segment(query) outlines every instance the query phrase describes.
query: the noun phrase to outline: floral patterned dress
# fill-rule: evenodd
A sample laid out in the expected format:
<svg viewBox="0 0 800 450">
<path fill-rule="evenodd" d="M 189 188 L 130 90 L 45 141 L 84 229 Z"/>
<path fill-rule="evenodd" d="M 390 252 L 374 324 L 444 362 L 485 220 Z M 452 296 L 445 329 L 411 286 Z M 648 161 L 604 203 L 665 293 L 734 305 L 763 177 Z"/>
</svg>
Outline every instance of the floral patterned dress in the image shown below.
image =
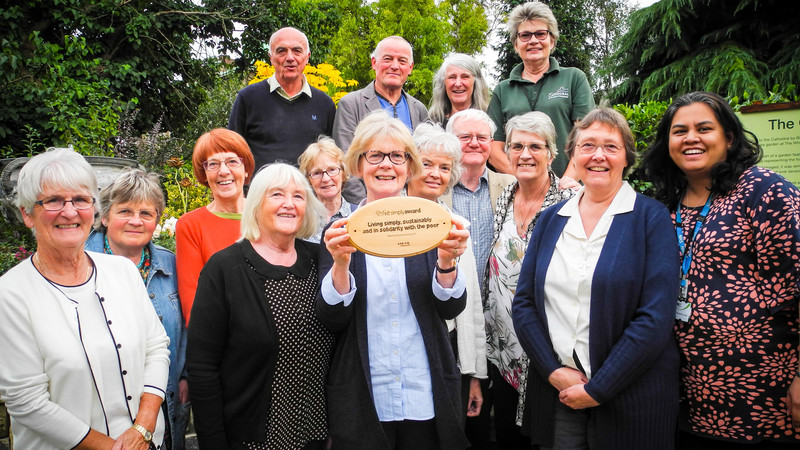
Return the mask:
<svg viewBox="0 0 800 450">
<path fill-rule="evenodd" d="M 543 210 L 575 195 L 571 189 L 558 189 L 559 179 L 550 171 L 550 186 L 542 205 L 527 229 L 525 237 L 521 238 L 517 233 L 514 218 L 513 201 L 518 188 L 518 181 L 506 187 L 498 199 L 494 224 L 494 235 L 489 256 L 483 290 L 487 340 L 487 356 L 490 362 L 496 366 L 505 380 L 520 393 L 517 417 L 518 425 L 521 421 L 525 397 L 525 389 L 528 370 L 528 359 L 523 350 L 514 331 L 511 314 L 511 306 L 515 293 L 525 252 L 535 223 Z"/>
<path fill-rule="evenodd" d="M 745 172 L 730 193 L 714 200 L 705 223 L 692 243 L 693 257 L 688 275 L 689 285 L 688 295 L 692 308 L 688 322 L 676 321 L 675 330 L 681 352 L 681 429 L 715 439 L 755 442 L 764 439 L 800 442 L 800 434 L 792 430 L 791 420 L 786 411 L 786 392 L 798 371 L 798 300 L 800 293 L 800 191 L 779 174 L 753 166 Z M 684 238 L 689 239 L 701 208 L 682 208 Z"/>
</svg>

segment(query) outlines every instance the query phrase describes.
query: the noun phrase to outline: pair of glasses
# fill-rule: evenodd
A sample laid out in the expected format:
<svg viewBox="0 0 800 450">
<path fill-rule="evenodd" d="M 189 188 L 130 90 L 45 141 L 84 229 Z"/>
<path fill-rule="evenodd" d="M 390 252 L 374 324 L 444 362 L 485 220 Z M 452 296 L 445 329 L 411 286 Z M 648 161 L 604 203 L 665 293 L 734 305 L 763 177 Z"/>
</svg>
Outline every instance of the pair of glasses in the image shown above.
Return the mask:
<svg viewBox="0 0 800 450">
<path fill-rule="evenodd" d="M 396 165 L 404 164 L 408 160 L 409 156 L 408 152 L 397 151 L 393 151 L 390 153 L 386 153 L 376 150 L 369 150 L 362 155 L 368 163 L 375 165 L 382 163 L 384 159 L 388 157 L 390 162 Z"/>
<path fill-rule="evenodd" d="M 517 38 L 522 42 L 527 42 L 531 40 L 531 37 L 535 37 L 538 41 L 543 41 L 548 38 L 550 34 L 549 30 L 538 30 L 533 32 L 525 31 L 517 33 Z"/>
<path fill-rule="evenodd" d="M 548 150 L 548 146 L 536 143 L 526 144 L 520 143 L 511 143 L 509 146 L 510 150 L 515 153 L 522 153 L 527 148 L 531 154 L 536 154 Z"/>
<path fill-rule="evenodd" d="M 223 160 L 208 160 L 202 163 L 203 166 L 206 171 L 215 172 L 221 169 L 222 164 L 224 164 L 230 169 L 235 169 L 241 167 L 243 163 L 243 159 L 240 157 L 234 157 Z"/>
<path fill-rule="evenodd" d="M 594 154 L 598 148 L 602 148 L 604 154 L 609 155 L 613 155 L 619 153 L 622 149 L 621 147 L 615 144 L 610 144 L 600 145 L 590 142 L 578 145 L 577 146 L 578 151 L 583 154 Z"/>
<path fill-rule="evenodd" d="M 491 135 L 479 134 L 462 133 L 457 135 L 457 138 L 463 143 L 468 143 L 472 142 L 473 138 L 476 139 L 480 143 L 487 143 L 491 141 Z"/>
<path fill-rule="evenodd" d="M 35 205 L 40 205 L 45 211 L 59 211 L 63 209 L 67 203 L 72 203 L 75 210 L 86 210 L 92 208 L 95 203 L 95 199 L 92 197 L 88 197 L 78 196 L 68 200 L 58 197 L 54 197 L 41 200 L 34 202 Z"/>
<path fill-rule="evenodd" d="M 327 175 L 332 178 L 338 175 L 341 171 L 341 169 L 337 167 L 333 167 L 335 168 L 330 168 L 326 170 L 318 170 L 313 172 L 308 175 L 310 179 L 320 179 L 324 177 L 322 176 Z"/>
<path fill-rule="evenodd" d="M 127 220 L 132 218 L 138 214 L 138 216 L 142 221 L 147 222 L 152 222 L 157 220 L 157 215 L 155 211 L 149 210 L 135 210 L 131 209 L 123 208 L 114 213 L 117 218 L 125 219 Z"/>
</svg>

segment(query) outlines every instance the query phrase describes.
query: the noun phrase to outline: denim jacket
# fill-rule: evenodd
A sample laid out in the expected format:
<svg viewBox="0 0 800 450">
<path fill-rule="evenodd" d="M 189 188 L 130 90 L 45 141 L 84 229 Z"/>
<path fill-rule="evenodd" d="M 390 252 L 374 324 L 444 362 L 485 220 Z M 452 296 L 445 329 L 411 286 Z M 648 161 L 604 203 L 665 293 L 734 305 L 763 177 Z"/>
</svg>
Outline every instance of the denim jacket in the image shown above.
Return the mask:
<svg viewBox="0 0 800 450">
<path fill-rule="evenodd" d="M 171 433 L 173 450 L 182 450 L 184 446 L 183 436 L 188 422 L 189 406 L 180 404 L 180 400 L 178 388 L 180 378 L 186 376 L 185 371 L 186 341 L 187 335 L 183 320 L 180 301 L 178 297 L 175 255 L 170 251 L 149 241 L 148 246 L 151 257 L 151 268 L 145 283 L 150 299 L 163 326 L 170 340 L 168 348 L 170 352 L 170 363 L 167 390 L 165 398 Z M 84 246 L 88 250 L 103 253 L 104 249 L 104 233 L 93 230 Z"/>
</svg>

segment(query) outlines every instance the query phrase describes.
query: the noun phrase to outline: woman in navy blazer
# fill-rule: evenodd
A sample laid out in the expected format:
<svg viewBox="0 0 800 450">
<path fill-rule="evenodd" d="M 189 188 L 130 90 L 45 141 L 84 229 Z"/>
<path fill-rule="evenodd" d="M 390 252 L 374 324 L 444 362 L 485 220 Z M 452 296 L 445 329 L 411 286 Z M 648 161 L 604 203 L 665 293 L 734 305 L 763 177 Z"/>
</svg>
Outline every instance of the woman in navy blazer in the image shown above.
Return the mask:
<svg viewBox="0 0 800 450">
<path fill-rule="evenodd" d="M 634 140 L 623 116 L 608 108 L 598 108 L 588 114 L 570 133 L 566 150 L 585 184 L 577 196 L 543 212 L 534 230 L 523 265 L 512 311 L 515 330 L 531 361 L 523 429 L 540 448 L 641 449 L 673 449 L 678 405 L 678 353 L 672 329 L 678 293 L 678 253 L 676 239 L 666 207 L 636 192 L 622 178 L 635 161 Z"/>
<path fill-rule="evenodd" d="M 458 223 L 437 249 L 404 259 L 369 256 L 350 246 L 345 218 L 333 222 L 324 234 L 325 246 L 320 255 L 320 274 L 324 276 L 316 303 L 317 316 L 326 328 L 337 333 L 337 342 L 327 384 L 329 429 L 333 449 L 456 449 L 468 446 L 463 429 L 463 414 L 460 402 L 460 375 L 451 346 L 445 321 L 459 314 L 466 305 L 465 282 L 458 272 L 456 261 L 467 245 L 468 232 Z M 407 180 L 422 169 L 409 130 L 399 121 L 380 111 L 365 118 L 359 125 L 346 159 L 347 169 L 364 180 L 368 196 L 362 203 L 400 195 Z"/>
</svg>

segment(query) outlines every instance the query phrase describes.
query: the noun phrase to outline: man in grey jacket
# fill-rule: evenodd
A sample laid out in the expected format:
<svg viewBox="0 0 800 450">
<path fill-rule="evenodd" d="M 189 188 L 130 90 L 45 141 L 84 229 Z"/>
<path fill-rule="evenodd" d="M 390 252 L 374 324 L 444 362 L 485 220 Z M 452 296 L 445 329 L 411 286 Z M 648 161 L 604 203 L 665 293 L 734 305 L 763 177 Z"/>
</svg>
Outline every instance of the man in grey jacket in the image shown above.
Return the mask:
<svg viewBox="0 0 800 450">
<path fill-rule="evenodd" d="M 360 120 L 373 111 L 382 109 L 392 116 L 404 122 L 411 132 L 418 124 L 428 120 L 428 111 L 424 104 L 412 96 L 403 91 L 403 86 L 413 68 L 413 52 L 410 44 L 401 36 L 389 36 L 380 41 L 371 56 L 371 63 L 376 75 L 376 79 L 363 89 L 346 94 L 339 102 L 333 126 L 333 137 L 339 147 L 346 152 L 351 144 L 355 130 Z M 350 178 L 343 193 L 347 200 L 356 203 L 366 194 L 361 183 L 357 178 Z"/>
</svg>

